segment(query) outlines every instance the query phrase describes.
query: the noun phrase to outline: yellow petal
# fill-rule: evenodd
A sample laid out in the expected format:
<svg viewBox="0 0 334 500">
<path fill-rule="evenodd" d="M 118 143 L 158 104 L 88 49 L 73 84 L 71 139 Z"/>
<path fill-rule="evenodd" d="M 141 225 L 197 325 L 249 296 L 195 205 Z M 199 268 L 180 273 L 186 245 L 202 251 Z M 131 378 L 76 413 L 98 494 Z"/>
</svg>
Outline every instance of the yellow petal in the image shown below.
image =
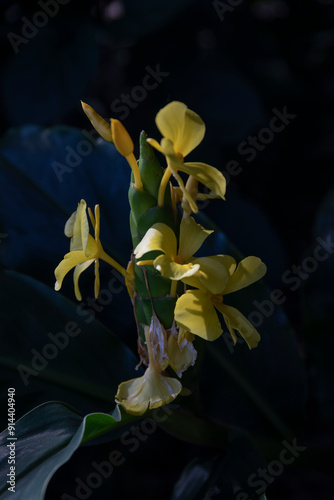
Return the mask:
<svg viewBox="0 0 334 500">
<path fill-rule="evenodd" d="M 200 265 L 190 263 L 186 264 L 179 264 L 171 260 L 168 256 L 164 255 L 159 255 L 154 261 L 154 266 L 161 274 L 163 276 L 172 280 L 180 280 L 186 277 L 191 276 L 196 273 L 199 269 Z"/>
<path fill-rule="evenodd" d="M 80 301 L 82 300 L 82 296 L 79 287 L 79 278 L 82 272 L 86 270 L 94 261 L 94 259 L 93 259 L 85 261 L 79 264 L 75 267 L 73 276 L 75 295 L 77 300 Z"/>
<path fill-rule="evenodd" d="M 157 150 L 162 153 L 162 149 L 159 143 L 159 142 L 152 138 L 147 138 L 146 140 L 151 146 Z"/>
<path fill-rule="evenodd" d="M 228 294 L 241 289 L 250 285 L 262 278 L 265 274 L 267 269 L 264 263 L 260 259 L 256 257 L 251 256 L 245 258 L 239 263 L 237 268 L 230 278 L 223 293 Z"/>
<path fill-rule="evenodd" d="M 152 226 L 147 232 L 140 243 L 139 243 L 134 251 L 134 253 L 137 259 L 141 257 L 145 254 L 151 251 L 160 251 L 164 253 L 172 259 L 176 257 L 177 245 L 176 237 L 173 231 L 170 227 L 163 223 L 157 223 Z"/>
<path fill-rule="evenodd" d="M 61 287 L 64 278 L 68 272 L 76 266 L 87 260 L 87 257 L 83 251 L 75 251 L 65 254 L 64 258 L 56 268 L 54 272 L 56 279 L 55 290 L 59 290 Z"/>
<path fill-rule="evenodd" d="M 190 153 L 203 139 L 205 132 L 205 125 L 200 116 L 188 109 L 186 105 L 177 101 L 173 101 L 160 110 L 156 117 L 156 123 L 159 130 L 163 136 L 172 141 L 174 148 L 177 153 L 181 153 L 183 157 Z"/>
<path fill-rule="evenodd" d="M 86 115 L 91 122 L 93 126 L 100 135 L 106 140 L 113 143 L 113 139 L 111 129 L 111 125 L 98 114 L 92 107 L 85 103 L 81 101 L 82 107 Z"/>
<path fill-rule="evenodd" d="M 222 314 L 223 314 L 225 322 L 233 338 L 235 339 L 235 335 L 234 330 L 239 331 L 242 336 L 245 340 L 249 348 L 251 349 L 257 346 L 261 338 L 258 332 L 248 320 L 241 312 L 234 308 L 225 304 L 221 304 L 217 307 Z"/>
<path fill-rule="evenodd" d="M 210 341 L 216 340 L 221 334 L 223 330 L 222 329 L 216 312 L 209 295 L 199 290 L 191 290 L 184 294 L 177 300 L 174 313 L 175 320 L 179 327 L 184 328 L 192 333 Z"/>
<path fill-rule="evenodd" d="M 201 225 L 196 223 L 192 216 L 182 220 L 180 227 L 180 240 L 178 254 L 182 261 L 185 262 L 196 253 L 201 246 L 205 240 L 213 231 L 204 229 Z"/>
<path fill-rule="evenodd" d="M 197 356 L 197 352 L 192 343 L 193 342 L 188 342 L 185 338 L 181 346 L 178 342 L 177 336 L 170 334 L 168 341 L 168 356 L 170 365 L 178 376 L 181 377 L 183 372 L 195 363 Z"/>
<path fill-rule="evenodd" d="M 149 367 L 145 372 L 144 376 L 121 383 L 118 388 L 118 391 L 115 397 L 116 401 L 121 404 L 128 413 L 139 416 L 144 414 L 147 409 L 152 409 L 160 407 L 173 401 L 181 391 L 182 387 L 181 383 L 176 379 L 162 376 L 156 369 Z"/>
<path fill-rule="evenodd" d="M 199 162 L 191 163 L 186 162 L 178 169 L 194 177 L 201 183 L 210 189 L 214 193 L 221 198 L 225 200 L 226 186 L 226 182 L 225 178 L 221 172 L 216 168 L 211 166 L 204 163 L 197 163 Z"/>
<path fill-rule="evenodd" d="M 213 256 L 209 257 L 203 257 L 191 259 L 192 264 L 198 264 L 200 268 L 196 276 L 183 278 L 183 282 L 189 285 L 211 293 L 212 294 L 221 294 L 228 282 L 230 276 L 228 267 L 223 262 L 216 258 L 218 256 Z"/>
<path fill-rule="evenodd" d="M 120 121 L 116 119 L 111 119 L 111 128 L 113 140 L 115 146 L 118 151 L 122 156 L 126 157 L 133 153 L 134 145 L 132 140 L 129 134 L 123 125 Z"/>
</svg>

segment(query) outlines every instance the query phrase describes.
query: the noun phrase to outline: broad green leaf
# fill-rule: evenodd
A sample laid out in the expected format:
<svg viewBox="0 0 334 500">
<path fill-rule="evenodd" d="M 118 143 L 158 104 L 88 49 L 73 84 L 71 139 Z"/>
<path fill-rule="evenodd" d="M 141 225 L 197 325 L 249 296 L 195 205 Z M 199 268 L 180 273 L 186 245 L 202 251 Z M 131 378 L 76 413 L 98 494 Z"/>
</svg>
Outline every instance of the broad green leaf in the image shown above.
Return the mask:
<svg viewBox="0 0 334 500">
<path fill-rule="evenodd" d="M 32 410 L 16 422 L 15 441 L 10 437 L 7 429 L 0 434 L 0 453 L 3 458 L 0 464 L 0 500 L 6 500 L 12 498 L 14 492 L 8 491 L 7 476 L 9 469 L 8 457 L 10 452 L 9 443 L 15 443 L 15 498 L 22 500 L 32 499 L 37 500 L 42 500 L 51 477 L 59 467 L 68 461 L 81 444 L 108 432 L 117 431 L 112 436 L 115 440 L 118 435 L 117 430 L 127 423 L 137 420 L 137 418 L 129 415 L 123 415 L 119 412 L 112 415 L 100 413 L 94 413 L 83 417 L 69 406 L 59 402 L 48 402 Z"/>
</svg>

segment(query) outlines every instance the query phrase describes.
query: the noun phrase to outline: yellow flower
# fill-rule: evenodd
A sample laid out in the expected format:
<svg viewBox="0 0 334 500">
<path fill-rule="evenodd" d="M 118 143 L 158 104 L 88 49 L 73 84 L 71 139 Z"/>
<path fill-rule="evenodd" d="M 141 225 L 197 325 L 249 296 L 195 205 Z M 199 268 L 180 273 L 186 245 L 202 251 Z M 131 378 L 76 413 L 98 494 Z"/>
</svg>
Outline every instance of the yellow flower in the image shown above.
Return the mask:
<svg viewBox="0 0 334 500">
<path fill-rule="evenodd" d="M 172 229 L 164 223 L 155 223 L 147 232 L 134 251 L 135 256 L 138 259 L 150 251 L 159 251 L 163 253 L 153 260 L 139 261 L 138 265 L 145 265 L 152 264 L 163 276 L 173 280 L 179 280 L 193 275 L 199 271 L 200 266 L 196 263 L 196 259 L 192 259 L 192 255 L 199 249 L 204 241 L 213 231 L 204 229 L 201 225 L 197 224 L 193 218 L 191 217 L 181 220 L 180 229 L 180 236 L 179 247 L 177 250 L 177 239 Z"/>
<path fill-rule="evenodd" d="M 165 376 L 161 372 L 168 366 L 167 343 L 167 336 L 165 331 L 155 314 L 152 317 L 151 325 L 144 327 L 146 341 L 146 345 L 148 353 L 149 365 L 142 377 L 129 380 L 120 384 L 115 398 L 117 403 L 120 403 L 128 413 L 136 415 L 143 415 L 147 409 L 154 409 L 169 403 L 175 399 L 182 389 L 182 385 L 177 379 Z"/>
<path fill-rule="evenodd" d="M 55 290 L 60 290 L 64 278 L 71 269 L 75 268 L 73 278 L 76 298 L 80 301 L 82 298 L 79 287 L 79 278 L 82 272 L 88 268 L 91 264 L 95 263 L 95 283 L 94 287 L 95 297 L 98 297 L 100 287 L 99 264 L 99 259 L 102 259 L 114 267 L 128 279 L 132 279 L 125 269 L 121 266 L 105 252 L 101 244 L 99 236 L 100 230 L 100 214 L 99 205 L 95 205 L 95 218 L 89 207 L 88 211 L 90 219 L 95 231 L 95 239 L 89 232 L 89 224 L 86 212 L 87 206 L 85 200 L 81 200 L 76 211 L 71 216 L 66 223 L 64 232 L 67 237 L 71 238 L 70 247 L 70 252 L 66 254 L 55 270 L 56 283 L 55 284 Z"/>
<path fill-rule="evenodd" d="M 183 197 L 188 203 L 193 213 L 198 211 L 195 201 L 185 187 L 181 177 L 179 176 L 178 171 L 183 172 L 193 177 L 211 190 L 216 195 L 224 199 L 226 188 L 226 182 L 224 177 L 220 171 L 213 167 L 204 163 L 192 162 L 184 163 L 184 158 L 199 145 L 203 138 L 205 133 L 205 125 L 201 118 L 184 104 L 177 101 L 173 101 L 160 110 L 156 117 L 156 124 L 163 137 L 160 144 L 155 139 L 146 139 L 150 144 L 165 155 L 167 162 L 167 168 L 164 174 L 161 184 L 158 197 L 158 202 L 159 206 L 163 205 L 165 188 L 171 175 L 175 177 L 182 191 Z"/>
<path fill-rule="evenodd" d="M 266 272 L 266 265 L 257 257 L 247 257 L 240 262 L 237 268 L 235 260 L 231 256 L 220 255 L 196 259 L 200 266 L 200 277 L 188 277 L 183 279 L 184 283 L 197 288 L 189 290 L 177 300 L 174 314 L 176 323 L 192 333 L 210 341 L 217 339 L 223 331 L 215 309 L 221 312 L 227 327 L 234 341 L 238 338 L 234 330 L 238 330 L 250 348 L 256 347 L 260 339 L 260 335 L 249 321 L 235 308 L 223 303 L 223 296 L 241 289 L 255 282 L 263 277 Z"/>
</svg>

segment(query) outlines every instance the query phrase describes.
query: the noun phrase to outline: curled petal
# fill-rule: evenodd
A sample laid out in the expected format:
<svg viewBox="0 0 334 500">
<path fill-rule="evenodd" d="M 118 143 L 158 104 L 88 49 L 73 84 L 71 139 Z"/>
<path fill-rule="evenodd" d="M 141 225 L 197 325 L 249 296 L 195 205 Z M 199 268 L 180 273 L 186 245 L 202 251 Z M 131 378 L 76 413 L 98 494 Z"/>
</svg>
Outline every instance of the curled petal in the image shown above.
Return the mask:
<svg viewBox="0 0 334 500">
<path fill-rule="evenodd" d="M 161 153 L 162 153 L 162 150 L 160 145 L 159 142 L 152 138 L 147 138 L 146 140 L 150 145 Z"/>
<path fill-rule="evenodd" d="M 173 231 L 170 227 L 163 223 L 155 224 L 148 230 L 143 238 L 134 251 L 134 253 L 137 259 L 141 257 L 145 254 L 151 251 L 160 251 L 162 252 L 172 259 L 175 258 L 177 250 L 177 244 L 176 237 Z"/>
<path fill-rule="evenodd" d="M 197 352 L 192 343 L 193 342 L 189 342 L 184 338 L 180 345 L 178 341 L 177 336 L 170 334 L 168 341 L 168 356 L 170 365 L 178 376 L 181 377 L 183 372 L 187 370 L 191 366 L 193 366 L 196 360 L 197 356 Z"/>
<path fill-rule="evenodd" d="M 75 295 L 77 300 L 80 301 L 82 300 L 82 296 L 79 287 L 79 278 L 82 272 L 86 270 L 94 261 L 94 259 L 91 259 L 81 263 L 76 266 L 74 272 L 73 276 Z"/>
<path fill-rule="evenodd" d="M 64 258 L 56 268 L 55 273 L 56 280 L 55 289 L 57 291 L 61 288 L 63 280 L 67 273 L 75 267 L 80 264 L 87 260 L 85 253 L 82 251 L 73 251 L 66 254 Z"/>
<path fill-rule="evenodd" d="M 124 382 L 119 385 L 117 393 L 115 397 L 116 401 L 121 404 L 128 413 L 139 416 L 144 414 L 147 409 L 152 409 L 160 407 L 173 401 L 181 391 L 182 387 L 181 383 L 176 379 L 170 377 L 166 377 L 150 366 L 142 377 L 134 379 Z"/>
<path fill-rule="evenodd" d="M 87 244 L 89 232 L 89 225 L 86 210 L 87 206 L 85 200 L 82 199 L 78 205 L 77 211 L 70 217 L 65 226 L 65 235 L 69 236 L 71 237 L 70 250 L 73 251 L 81 250 L 85 251 Z"/>
<path fill-rule="evenodd" d="M 237 268 L 231 276 L 224 290 L 224 294 L 228 294 L 241 289 L 250 285 L 262 278 L 265 274 L 267 270 L 266 266 L 260 259 L 256 257 L 251 256 L 245 258 L 239 263 Z"/>
<path fill-rule="evenodd" d="M 212 341 L 217 339 L 222 333 L 222 329 L 215 309 L 209 295 L 199 290 L 189 290 L 177 300 L 174 313 L 176 323 L 181 327 L 184 328 L 192 333 L 201 337 L 206 340 Z"/>
<path fill-rule="evenodd" d="M 204 163 L 187 163 L 189 162 L 183 164 L 179 170 L 184 172 L 196 178 L 199 182 L 207 187 L 214 193 L 221 198 L 225 200 L 226 186 L 226 182 L 225 178 L 221 172 L 216 168 L 211 166 Z"/>
<path fill-rule="evenodd" d="M 221 304 L 216 308 L 224 315 L 224 319 L 229 331 L 235 343 L 236 341 L 236 335 L 234 331 L 235 330 L 239 331 L 241 335 L 244 339 L 250 349 L 255 348 L 258 344 L 261 338 L 258 332 L 243 314 L 235 308 L 228 306 L 225 304 Z"/>
<path fill-rule="evenodd" d="M 186 277 L 191 276 L 198 271 L 200 266 L 197 264 L 187 263 L 189 264 L 180 264 L 173 261 L 165 255 L 159 255 L 154 261 L 154 266 L 161 274 L 163 276 L 172 280 L 180 280 Z"/>
</svg>

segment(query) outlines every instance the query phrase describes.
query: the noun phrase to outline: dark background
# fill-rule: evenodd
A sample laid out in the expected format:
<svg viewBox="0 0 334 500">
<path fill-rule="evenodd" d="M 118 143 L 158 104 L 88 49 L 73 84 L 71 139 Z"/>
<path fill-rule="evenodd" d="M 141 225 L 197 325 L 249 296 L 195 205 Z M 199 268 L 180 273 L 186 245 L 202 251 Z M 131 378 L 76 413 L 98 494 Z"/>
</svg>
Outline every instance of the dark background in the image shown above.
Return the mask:
<svg viewBox="0 0 334 500">
<path fill-rule="evenodd" d="M 312 255 L 317 238 L 333 234 L 334 90 L 334 0 L 300 1 L 268 0 L 244 1 L 224 12 L 221 2 L 179 0 L 138 2 L 134 1 L 70 1 L 65 5 L 59 5 L 59 11 L 30 38 L 14 47 L 12 34 L 24 36 L 25 19 L 32 20 L 41 7 L 37 2 L 1 2 L 1 26 L 0 133 L 5 134 L 9 128 L 32 124 L 48 127 L 63 125 L 91 130 L 80 104 L 80 99 L 90 104 L 104 117 L 122 118 L 112 103 L 142 84 L 148 66 L 169 74 L 128 112 L 122 122 L 135 140 L 143 128 L 151 137 L 160 138 L 154 123 L 155 112 L 172 100 L 181 100 L 202 117 L 207 127 L 205 140 L 188 159 L 207 162 L 223 171 L 230 160 L 237 160 L 243 170 L 228 183 L 226 203 L 209 202 L 205 211 L 220 227 L 243 254 L 260 256 L 268 266 L 267 282 L 271 288 L 282 289 L 287 298 L 282 306 L 296 333 L 301 354 L 308 372 L 309 384 L 307 403 L 302 427 L 307 437 L 325 444 L 326 449 L 332 450 L 334 442 L 331 427 L 334 415 L 331 380 L 333 376 L 331 357 L 332 350 L 333 264 L 330 258 L 307 276 L 295 292 L 282 279 L 282 275 L 294 265 L 301 265 L 306 256 Z M 140 487 L 150 491 L 144 498 L 154 498 L 159 484 L 165 485 L 158 498 L 169 498 L 171 489 L 185 464 L 198 450 L 190 446 L 181 454 L 179 445 L 159 430 L 159 435 L 131 457 L 136 478 L 145 478 Z M 332 483 L 328 472 L 319 470 L 287 470 L 268 491 L 268 498 L 331 498 Z M 274 109 L 281 111 L 285 108 L 296 117 L 248 162 L 247 155 L 240 153 L 240 144 L 269 125 Z M 70 467 L 68 463 L 59 474 L 60 480 L 52 482 L 47 498 L 60 498 L 59 483 L 70 481 Z M 131 470 L 121 470 L 114 486 L 119 492 L 123 481 L 129 481 Z M 40 278 L 33 262 L 25 262 L 25 273 Z M 128 498 L 134 498 L 136 485 L 129 489 Z M 85 463 L 87 450 L 80 455 L 82 468 Z M 43 281 L 53 287 L 52 274 Z M 110 498 L 100 491 L 93 498 Z M 147 467 L 155 469 L 152 477 L 147 475 Z M 21 270 L 22 262 L 18 261 L 12 268 Z M 8 209 L 15 214 L 15 199 Z M 163 457 L 161 465 L 156 458 L 161 453 Z M 73 211 L 78 200 L 74 198 Z"/>
</svg>

